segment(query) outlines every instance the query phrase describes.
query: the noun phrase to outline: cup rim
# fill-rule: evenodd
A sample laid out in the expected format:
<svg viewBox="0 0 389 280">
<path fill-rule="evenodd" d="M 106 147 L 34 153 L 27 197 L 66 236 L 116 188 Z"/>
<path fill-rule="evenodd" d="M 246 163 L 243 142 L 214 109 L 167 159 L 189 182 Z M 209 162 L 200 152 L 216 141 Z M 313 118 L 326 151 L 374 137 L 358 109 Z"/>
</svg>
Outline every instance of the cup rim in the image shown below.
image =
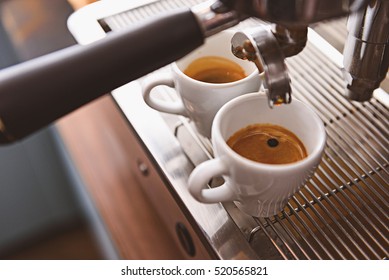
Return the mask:
<svg viewBox="0 0 389 280">
<path fill-rule="evenodd" d="M 324 150 L 326 143 L 327 138 L 325 128 L 323 122 L 309 105 L 295 98 L 293 99 L 292 103 L 294 102 L 298 103 L 303 106 L 311 112 L 313 112 L 311 116 L 318 125 L 319 129 L 319 132 L 323 137 L 320 138 L 320 142 L 309 155 L 305 158 L 296 162 L 291 163 L 279 164 L 272 164 L 256 162 L 252 160 L 246 158 L 238 154 L 234 151 L 227 145 L 226 141 L 221 134 L 221 132 L 218 128 L 220 125 L 221 120 L 226 111 L 233 107 L 237 104 L 242 102 L 242 100 L 263 99 L 267 99 L 267 95 L 260 95 L 265 93 L 260 91 L 246 94 L 235 98 L 223 105 L 216 115 L 214 121 L 212 128 L 212 143 L 216 139 L 222 140 L 219 144 L 226 152 L 229 156 L 239 161 L 246 166 L 250 168 L 265 168 L 269 170 L 274 170 L 297 169 L 304 165 L 309 163 L 316 158 L 321 155 Z M 289 106 L 288 104 L 283 106 Z"/>
<path fill-rule="evenodd" d="M 188 76 L 184 74 L 182 70 L 179 68 L 177 63 L 186 58 L 184 57 L 177 61 L 172 63 L 172 66 L 174 70 L 179 76 L 189 80 L 195 84 L 201 85 L 203 86 L 214 87 L 216 88 L 221 87 L 232 86 L 238 84 L 243 83 L 247 80 L 251 79 L 254 76 L 258 76 L 258 80 L 259 78 L 259 72 L 257 68 L 253 68 L 255 69 L 248 75 L 244 78 L 233 82 L 223 83 L 211 83 L 199 81 Z M 223 31 L 215 35 L 215 36 L 219 36 L 223 34 L 234 34 L 238 31 L 234 30 L 223 30 Z M 208 40 L 209 40 L 213 39 L 212 38 L 211 36 Z M 225 56 L 220 56 L 223 57 Z"/>
<path fill-rule="evenodd" d="M 197 85 L 201 86 L 205 86 L 209 87 L 218 88 L 234 86 L 234 85 L 244 83 L 248 80 L 253 78 L 255 76 L 259 76 L 256 78 L 260 79 L 259 73 L 258 69 L 254 69 L 254 70 L 251 74 L 247 76 L 242 79 L 232 82 L 222 83 L 210 83 L 197 80 L 190 77 L 183 73 L 183 72 L 178 66 L 176 61 L 172 65 L 174 72 L 181 78 L 186 79 Z"/>
</svg>

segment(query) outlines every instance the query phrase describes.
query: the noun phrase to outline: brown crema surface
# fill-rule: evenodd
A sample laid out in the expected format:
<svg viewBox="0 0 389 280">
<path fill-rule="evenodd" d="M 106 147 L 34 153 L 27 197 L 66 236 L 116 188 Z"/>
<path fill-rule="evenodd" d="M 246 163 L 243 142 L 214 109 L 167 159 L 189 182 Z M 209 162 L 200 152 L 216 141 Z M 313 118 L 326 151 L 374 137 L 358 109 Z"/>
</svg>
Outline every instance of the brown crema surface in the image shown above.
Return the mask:
<svg viewBox="0 0 389 280">
<path fill-rule="evenodd" d="M 236 153 L 246 158 L 260 163 L 273 164 L 281 164 L 292 163 L 301 160 L 307 156 L 307 153 L 303 143 L 294 133 L 280 126 L 271 124 L 253 124 L 241 129 L 233 134 L 228 140 L 227 143 Z"/>
</svg>

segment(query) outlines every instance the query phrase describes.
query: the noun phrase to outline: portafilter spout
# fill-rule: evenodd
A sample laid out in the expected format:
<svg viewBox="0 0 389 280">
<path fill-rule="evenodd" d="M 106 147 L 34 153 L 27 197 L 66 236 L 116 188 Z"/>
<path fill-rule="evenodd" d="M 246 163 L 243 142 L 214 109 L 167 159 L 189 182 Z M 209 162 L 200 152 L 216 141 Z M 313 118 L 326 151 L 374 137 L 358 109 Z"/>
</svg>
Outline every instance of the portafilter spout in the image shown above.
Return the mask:
<svg viewBox="0 0 389 280">
<path fill-rule="evenodd" d="M 260 78 L 263 80 L 263 85 L 268 98 L 269 106 L 277 105 L 290 103 L 292 99 L 291 94 L 290 80 L 285 62 L 285 57 L 276 38 L 268 26 L 263 25 L 252 29 L 248 29 L 244 31 L 235 33 L 231 41 L 233 54 L 238 58 L 254 62 L 258 69 Z"/>
</svg>

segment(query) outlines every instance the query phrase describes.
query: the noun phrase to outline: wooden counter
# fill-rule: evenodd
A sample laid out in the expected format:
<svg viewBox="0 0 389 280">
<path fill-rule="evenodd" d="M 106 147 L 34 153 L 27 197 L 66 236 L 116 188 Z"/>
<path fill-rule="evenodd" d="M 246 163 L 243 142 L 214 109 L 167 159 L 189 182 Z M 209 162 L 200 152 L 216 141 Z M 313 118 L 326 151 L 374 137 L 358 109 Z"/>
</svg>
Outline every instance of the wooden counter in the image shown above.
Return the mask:
<svg viewBox="0 0 389 280">
<path fill-rule="evenodd" d="M 132 135 L 127 123 L 119 111 L 110 95 L 107 95 L 57 121 L 58 129 L 85 184 L 88 191 L 120 254 L 122 259 L 183 259 L 182 254 L 167 231 L 131 172 L 131 158 L 130 145 L 134 145 Z M 68 0 L 75 9 L 94 1 L 88 0 Z"/>
</svg>

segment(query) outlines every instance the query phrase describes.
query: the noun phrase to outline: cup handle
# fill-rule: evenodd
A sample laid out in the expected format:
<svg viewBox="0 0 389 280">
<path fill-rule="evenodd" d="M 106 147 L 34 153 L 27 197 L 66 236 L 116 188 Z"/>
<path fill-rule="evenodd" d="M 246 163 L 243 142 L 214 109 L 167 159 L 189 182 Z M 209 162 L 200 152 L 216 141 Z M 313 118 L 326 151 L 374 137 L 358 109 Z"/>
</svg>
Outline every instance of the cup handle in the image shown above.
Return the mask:
<svg viewBox="0 0 389 280">
<path fill-rule="evenodd" d="M 181 100 L 177 101 L 168 101 L 155 98 L 151 96 L 151 92 L 154 87 L 161 86 L 167 86 L 175 89 L 175 84 L 173 78 L 171 74 L 166 73 L 166 74 L 157 77 L 153 79 L 146 80 L 142 85 L 143 98 L 146 103 L 152 108 L 161 112 L 176 114 L 184 116 L 187 116 L 187 112 Z"/>
<path fill-rule="evenodd" d="M 212 188 L 211 189 L 207 187 L 208 182 L 213 178 L 219 176 L 224 175 L 228 175 L 228 165 L 221 159 L 215 158 L 202 163 L 195 168 L 192 172 L 189 178 L 188 183 L 189 191 L 194 198 L 199 201 L 205 203 L 215 203 L 228 201 L 237 200 L 237 195 L 230 189 L 226 183 L 218 187 Z"/>
</svg>

